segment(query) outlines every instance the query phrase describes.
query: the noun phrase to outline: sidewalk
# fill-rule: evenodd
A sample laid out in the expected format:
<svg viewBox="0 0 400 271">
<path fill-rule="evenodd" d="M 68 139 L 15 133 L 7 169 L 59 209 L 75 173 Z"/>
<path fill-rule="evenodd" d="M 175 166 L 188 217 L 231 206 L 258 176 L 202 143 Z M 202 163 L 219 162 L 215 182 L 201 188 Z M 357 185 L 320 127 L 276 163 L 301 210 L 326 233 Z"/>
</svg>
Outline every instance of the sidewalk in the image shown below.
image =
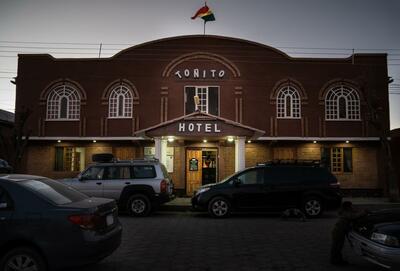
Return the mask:
<svg viewBox="0 0 400 271">
<path fill-rule="evenodd" d="M 354 197 L 345 197 L 342 201 L 349 201 L 353 202 L 354 206 L 359 208 L 372 210 L 381 209 L 400 208 L 400 203 L 389 202 L 387 198 L 376 198 Z M 181 212 L 185 212 L 190 211 L 191 207 L 191 198 L 187 197 L 178 197 L 173 200 L 165 204 L 160 207 L 160 211 Z"/>
</svg>

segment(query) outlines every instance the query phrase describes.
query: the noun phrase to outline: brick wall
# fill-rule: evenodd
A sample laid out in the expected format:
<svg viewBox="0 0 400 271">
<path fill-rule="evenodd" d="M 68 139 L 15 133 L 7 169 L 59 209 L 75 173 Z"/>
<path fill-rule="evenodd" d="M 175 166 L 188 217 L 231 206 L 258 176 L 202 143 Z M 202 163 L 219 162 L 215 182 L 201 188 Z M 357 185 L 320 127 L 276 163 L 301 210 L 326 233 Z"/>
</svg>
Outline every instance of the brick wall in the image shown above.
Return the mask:
<svg viewBox="0 0 400 271">
<path fill-rule="evenodd" d="M 175 189 L 185 189 L 185 148 L 183 147 L 174 147 L 174 166 L 173 173 L 170 174 L 172 178 L 174 185 Z"/>
<path fill-rule="evenodd" d="M 258 163 L 260 163 L 268 161 L 272 159 L 271 154 L 271 148 L 269 148 L 267 144 L 257 143 L 249 143 L 251 144 L 246 144 L 245 153 L 245 166 L 248 167 L 254 166 Z"/>
<path fill-rule="evenodd" d="M 221 180 L 235 172 L 235 149 L 233 143 L 232 146 L 220 146 L 219 151 L 219 180 Z"/>
</svg>

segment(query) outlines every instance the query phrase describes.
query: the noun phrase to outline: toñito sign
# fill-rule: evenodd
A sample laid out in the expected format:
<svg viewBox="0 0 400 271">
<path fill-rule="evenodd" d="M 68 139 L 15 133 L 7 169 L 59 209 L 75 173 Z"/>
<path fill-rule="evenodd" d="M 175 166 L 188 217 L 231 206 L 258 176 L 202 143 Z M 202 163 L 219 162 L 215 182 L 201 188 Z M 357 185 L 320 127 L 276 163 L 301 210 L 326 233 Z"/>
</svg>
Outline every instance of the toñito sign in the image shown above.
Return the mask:
<svg viewBox="0 0 400 271">
<path fill-rule="evenodd" d="M 225 74 L 225 70 L 221 69 L 222 70 L 210 69 L 200 69 L 197 68 L 193 69 L 188 69 L 178 70 L 173 74 L 180 79 L 184 78 L 203 79 L 209 78 L 216 79 L 220 79 L 224 78 Z"/>
<path fill-rule="evenodd" d="M 207 123 L 185 122 L 182 122 L 178 123 L 178 132 L 194 132 L 203 133 L 201 132 L 210 133 L 220 133 L 221 131 L 220 127 L 219 127 L 218 123 Z"/>
</svg>

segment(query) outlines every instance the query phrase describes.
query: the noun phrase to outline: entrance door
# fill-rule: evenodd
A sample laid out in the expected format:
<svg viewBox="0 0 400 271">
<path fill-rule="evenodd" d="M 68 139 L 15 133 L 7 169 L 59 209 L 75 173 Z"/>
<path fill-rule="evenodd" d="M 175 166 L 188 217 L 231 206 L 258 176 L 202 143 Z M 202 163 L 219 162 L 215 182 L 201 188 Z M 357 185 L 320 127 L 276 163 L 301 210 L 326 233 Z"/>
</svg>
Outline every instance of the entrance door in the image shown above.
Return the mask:
<svg viewBox="0 0 400 271">
<path fill-rule="evenodd" d="M 194 191 L 198 190 L 202 183 L 202 150 L 194 150 L 188 149 L 186 153 L 186 194 L 189 195 L 193 195 Z"/>
</svg>

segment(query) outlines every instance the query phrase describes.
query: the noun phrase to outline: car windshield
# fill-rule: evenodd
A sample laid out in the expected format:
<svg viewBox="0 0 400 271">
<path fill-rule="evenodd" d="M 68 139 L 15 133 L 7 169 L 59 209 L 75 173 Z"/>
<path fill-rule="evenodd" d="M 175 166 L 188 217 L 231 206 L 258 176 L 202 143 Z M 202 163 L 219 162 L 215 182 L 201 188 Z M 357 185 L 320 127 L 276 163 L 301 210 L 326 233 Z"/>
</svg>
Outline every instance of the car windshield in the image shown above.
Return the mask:
<svg viewBox="0 0 400 271">
<path fill-rule="evenodd" d="M 85 194 L 81 193 L 74 189 L 70 187 L 53 180 L 47 179 L 34 179 L 32 180 L 28 180 L 21 182 L 23 186 L 39 194 L 54 204 L 59 205 L 68 204 L 74 202 L 81 201 L 88 198 Z"/>
</svg>

